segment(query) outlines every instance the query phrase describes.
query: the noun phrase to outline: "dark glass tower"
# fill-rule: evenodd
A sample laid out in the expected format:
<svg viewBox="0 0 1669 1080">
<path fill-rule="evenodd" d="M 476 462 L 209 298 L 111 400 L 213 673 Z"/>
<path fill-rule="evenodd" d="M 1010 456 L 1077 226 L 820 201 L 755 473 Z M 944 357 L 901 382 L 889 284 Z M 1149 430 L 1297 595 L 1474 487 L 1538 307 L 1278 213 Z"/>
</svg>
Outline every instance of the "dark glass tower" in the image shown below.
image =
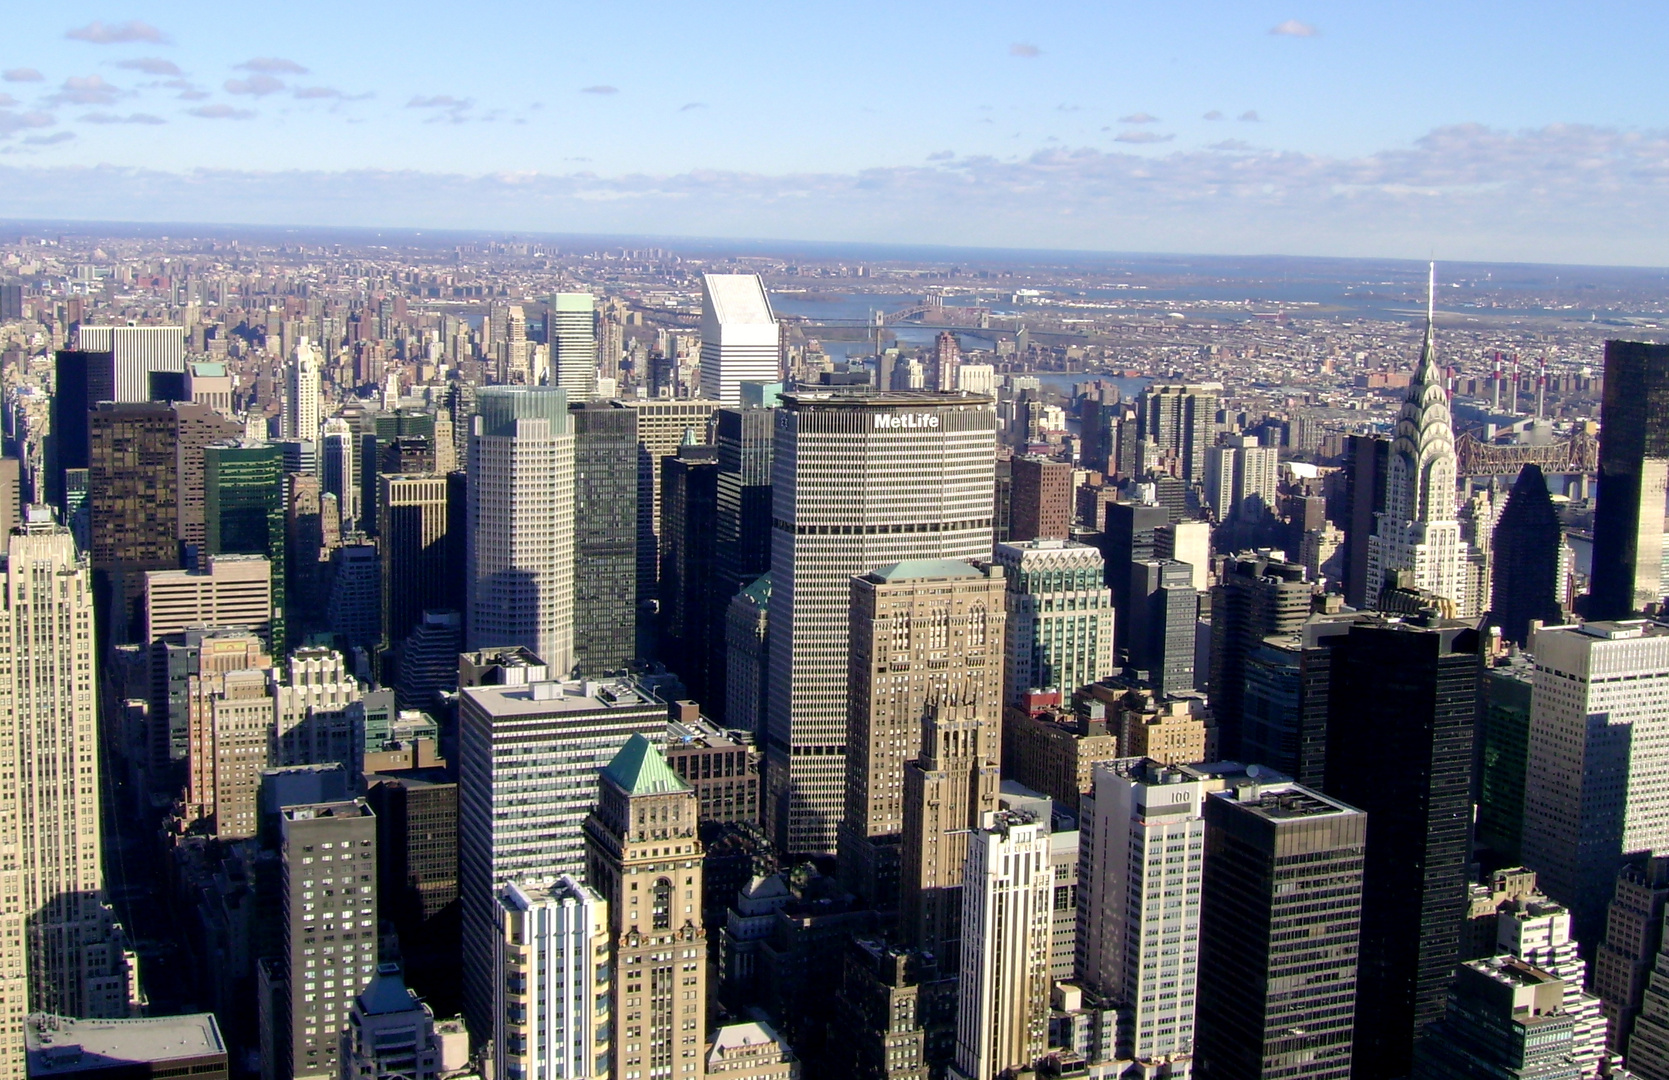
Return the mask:
<svg viewBox="0 0 1669 1080">
<path fill-rule="evenodd" d="M 1586 614 L 1592 620 L 1620 620 L 1661 600 L 1665 592 L 1661 572 L 1666 484 L 1669 480 L 1669 345 L 1609 340 L 1606 344 L 1591 585 Z"/>
<path fill-rule="evenodd" d="M 1428 627 L 1371 618 L 1355 625 L 1333 644 L 1325 777 L 1327 794 L 1364 810 L 1368 817 L 1354 1080 L 1394 1080 L 1409 1074 L 1413 1045 L 1426 1025 L 1442 1016 L 1447 989 L 1459 959 L 1460 933 L 1467 902 L 1473 740 L 1479 683 L 1479 633 L 1469 625 L 1451 623 Z"/>
<path fill-rule="evenodd" d="M 702 703 L 714 699 L 711 674 L 712 640 L 722 635 L 723 609 L 716 600 L 717 515 L 719 467 L 713 446 L 683 446 L 676 457 L 662 458 L 662 520 L 660 590 L 661 659 L 682 678 L 691 697 Z"/>
<path fill-rule="evenodd" d="M 638 454 L 637 411 L 616 403 L 592 401 L 568 405 L 574 431 L 575 516 L 574 525 L 575 574 L 573 632 L 575 663 L 581 675 L 591 678 L 627 669 L 636 652 L 636 575 Z"/>
<path fill-rule="evenodd" d="M 772 456 L 775 410 L 766 408 L 722 409 L 716 413 L 716 445 L 718 453 L 715 617 L 721 627 L 729 603 L 739 592 L 769 570 L 772 529 Z M 727 698 L 729 660 L 722 630 L 709 637 L 709 699 L 703 706 L 714 716 L 722 719 Z"/>
<path fill-rule="evenodd" d="M 1348 437 L 1345 468 L 1347 513 L 1344 547 L 1346 603 L 1359 608 L 1365 605 L 1368 576 L 1369 538 L 1374 535 L 1378 513 L 1384 511 L 1390 440 L 1379 436 L 1358 435 Z"/>
<path fill-rule="evenodd" d="M 1155 533 L 1161 527 L 1170 523 L 1170 514 L 1164 508 L 1128 503 L 1109 503 L 1106 508 L 1103 550 L 1107 585 L 1112 590 L 1115 612 L 1115 661 L 1120 651 L 1130 648 L 1129 626 L 1131 621 L 1133 576 L 1139 564 L 1156 559 Z"/>
<path fill-rule="evenodd" d="M 267 556 L 271 566 L 272 594 L 271 655 L 276 659 L 287 655 L 286 620 L 286 518 L 284 506 L 282 449 L 278 444 L 230 442 L 204 448 L 204 473 L 206 540 L 209 554 L 251 554 Z"/>
<path fill-rule="evenodd" d="M 1522 645 L 1527 641 L 1530 620 L 1540 620 L 1551 626 L 1563 620 L 1557 593 L 1561 528 L 1540 467 L 1531 463 L 1522 469 L 1494 530 L 1492 545 L 1492 622 L 1500 626 L 1504 639 Z"/>
<path fill-rule="evenodd" d="M 1192 587 L 1193 569 L 1189 564 L 1172 560 L 1140 562 L 1132 569 L 1130 609 L 1124 617 L 1130 620 L 1129 661 L 1132 667 L 1146 671 L 1149 683 L 1162 695 L 1186 693 L 1196 689 L 1195 640 L 1199 600 L 1198 591 Z"/>
<path fill-rule="evenodd" d="M 1242 744 L 1249 657 L 1259 648 L 1266 636 L 1299 633 L 1310 613 L 1312 588 L 1301 565 L 1254 555 L 1243 555 L 1229 561 L 1223 580 L 1213 589 L 1211 609 L 1211 658 L 1210 687 L 1222 758 L 1276 764 L 1265 758 L 1243 757 Z"/>
</svg>

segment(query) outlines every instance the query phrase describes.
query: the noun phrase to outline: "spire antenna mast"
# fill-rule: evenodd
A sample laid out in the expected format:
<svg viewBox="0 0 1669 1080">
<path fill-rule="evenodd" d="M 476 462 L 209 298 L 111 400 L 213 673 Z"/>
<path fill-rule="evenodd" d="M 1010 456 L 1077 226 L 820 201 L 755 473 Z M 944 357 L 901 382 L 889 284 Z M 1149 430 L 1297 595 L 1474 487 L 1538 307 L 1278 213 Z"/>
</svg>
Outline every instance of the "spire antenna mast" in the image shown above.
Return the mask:
<svg viewBox="0 0 1669 1080">
<path fill-rule="evenodd" d="M 1432 324 L 1434 320 L 1435 292 L 1435 261 L 1428 263 L 1428 326 Z"/>
</svg>

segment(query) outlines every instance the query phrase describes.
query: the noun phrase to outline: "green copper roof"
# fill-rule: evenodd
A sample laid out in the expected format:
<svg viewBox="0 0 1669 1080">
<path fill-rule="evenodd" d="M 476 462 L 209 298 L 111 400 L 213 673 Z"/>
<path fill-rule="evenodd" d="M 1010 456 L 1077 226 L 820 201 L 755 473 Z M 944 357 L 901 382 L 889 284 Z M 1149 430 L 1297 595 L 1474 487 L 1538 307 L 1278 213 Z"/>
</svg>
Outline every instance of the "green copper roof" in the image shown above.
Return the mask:
<svg viewBox="0 0 1669 1080">
<path fill-rule="evenodd" d="M 631 796 L 661 794 L 690 790 L 689 785 L 673 771 L 662 755 L 648 739 L 640 734 L 634 734 L 615 756 L 603 771 L 604 775 Z"/>
<path fill-rule="evenodd" d="M 885 581 L 894 581 L 929 578 L 980 577 L 980 571 L 969 563 L 961 560 L 937 559 L 918 560 L 909 560 L 877 568 L 873 575 Z"/>
<path fill-rule="evenodd" d="M 772 586 L 770 573 L 765 573 L 756 579 L 749 585 L 741 591 L 748 596 L 750 600 L 763 607 L 767 605 L 770 598 Z"/>
</svg>

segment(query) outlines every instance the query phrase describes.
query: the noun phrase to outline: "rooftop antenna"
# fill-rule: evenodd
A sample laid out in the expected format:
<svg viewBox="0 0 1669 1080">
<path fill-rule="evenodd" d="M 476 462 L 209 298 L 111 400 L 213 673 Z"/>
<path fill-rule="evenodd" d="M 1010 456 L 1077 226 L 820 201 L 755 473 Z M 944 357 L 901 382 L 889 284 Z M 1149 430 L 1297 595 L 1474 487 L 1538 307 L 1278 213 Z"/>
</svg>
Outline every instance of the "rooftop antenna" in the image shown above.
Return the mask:
<svg viewBox="0 0 1669 1080">
<path fill-rule="evenodd" d="M 1435 273 L 1435 261 L 1428 263 L 1428 326 L 1434 321 Z"/>
</svg>

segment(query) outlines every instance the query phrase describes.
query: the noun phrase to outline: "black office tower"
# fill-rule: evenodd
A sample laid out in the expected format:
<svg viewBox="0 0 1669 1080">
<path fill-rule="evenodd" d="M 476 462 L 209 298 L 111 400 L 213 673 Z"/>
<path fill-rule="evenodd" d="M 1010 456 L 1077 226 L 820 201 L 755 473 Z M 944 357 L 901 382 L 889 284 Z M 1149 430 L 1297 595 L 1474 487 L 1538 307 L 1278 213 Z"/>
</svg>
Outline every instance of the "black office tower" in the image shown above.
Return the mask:
<svg viewBox="0 0 1669 1080">
<path fill-rule="evenodd" d="M 1196 689 L 1195 642 L 1200 593 L 1192 586 L 1193 569 L 1189 564 L 1172 560 L 1158 560 L 1139 563 L 1132 569 L 1130 607 L 1115 617 L 1129 619 L 1129 665 L 1146 673 L 1147 680 L 1161 696 L 1188 693 Z"/>
<path fill-rule="evenodd" d="M 47 501 L 65 511 L 65 471 L 73 469 L 87 470 L 91 462 L 91 426 L 89 414 L 100 401 L 115 401 L 115 361 L 113 353 L 75 350 L 61 350 L 56 353 L 53 392 L 50 405 L 50 429 L 48 437 Z"/>
<path fill-rule="evenodd" d="M 1395 1080 L 1409 1074 L 1414 1044 L 1426 1025 L 1440 1017 L 1459 956 L 1461 927 L 1467 907 L 1473 740 L 1480 673 L 1479 634 L 1472 626 L 1453 622 L 1424 627 L 1376 617 L 1356 624 L 1332 646 L 1325 792 L 1368 813 L 1367 845 L 1355 1054 L 1355 1080 Z"/>
<path fill-rule="evenodd" d="M 1243 727 L 1248 660 L 1268 636 L 1299 633 L 1310 614 L 1312 588 L 1301 565 L 1254 554 L 1240 554 L 1228 562 L 1221 582 L 1212 590 L 1210 694 L 1219 735 L 1219 755 L 1224 759 L 1276 764 L 1272 760 L 1242 756 Z"/>
<path fill-rule="evenodd" d="M 1665 592 L 1661 572 L 1666 485 L 1669 480 L 1669 345 L 1609 340 L 1606 345 L 1591 583 L 1585 615 L 1592 620 L 1622 620 L 1661 600 Z"/>
<path fill-rule="evenodd" d="M 775 410 L 765 408 L 725 409 L 716 411 L 716 444 L 718 459 L 715 616 L 720 629 L 708 638 L 709 700 L 701 702 L 706 713 L 723 721 L 727 692 L 728 661 L 723 623 L 730 600 L 769 569 L 772 528 L 772 462 Z"/>
<path fill-rule="evenodd" d="M 1561 528 L 1540 467 L 1532 463 L 1523 467 L 1494 529 L 1492 544 L 1492 623 L 1500 626 L 1504 639 L 1522 645 L 1526 644 L 1530 620 L 1540 620 L 1548 626 L 1561 622 L 1563 617 L 1558 598 L 1559 553 L 1562 540 Z"/>
<path fill-rule="evenodd" d="M 1385 509 L 1387 468 L 1389 459 L 1390 440 L 1380 436 L 1354 435 L 1347 438 L 1345 467 L 1347 514 L 1344 545 L 1345 581 L 1345 599 L 1352 607 L 1364 607 L 1368 577 L 1368 539 L 1374 535 L 1377 522 L 1375 515 Z"/>
<path fill-rule="evenodd" d="M 1106 508 L 1103 552 L 1107 585 L 1112 592 L 1115 612 L 1115 662 L 1123 651 L 1131 648 L 1129 639 L 1133 599 L 1131 591 L 1134 571 L 1138 565 L 1156 559 L 1155 531 L 1171 521 L 1169 513 L 1164 508 L 1130 503 L 1109 503 Z"/>
<path fill-rule="evenodd" d="M 1352 1074 L 1353 1019 L 1362 1015 L 1356 1008 L 1358 930 L 1363 901 L 1364 845 L 1372 821 L 1357 809 L 1290 782 L 1262 782 L 1249 778 L 1204 798 L 1205 845 L 1201 890 L 1194 1074 L 1200 1080 L 1351 1080 Z"/>
<path fill-rule="evenodd" d="M 569 403 L 574 432 L 575 513 L 574 656 L 580 675 L 593 678 L 626 670 L 636 653 L 636 593 L 638 452 L 637 411 L 617 403 L 594 401 Z"/>
<path fill-rule="evenodd" d="M 662 521 L 660 583 L 660 659 L 683 679 L 690 697 L 701 703 L 711 699 L 710 641 L 723 633 L 723 609 L 716 601 L 717 515 L 719 466 L 713 446 L 682 446 L 676 457 L 662 458 Z"/>
</svg>

